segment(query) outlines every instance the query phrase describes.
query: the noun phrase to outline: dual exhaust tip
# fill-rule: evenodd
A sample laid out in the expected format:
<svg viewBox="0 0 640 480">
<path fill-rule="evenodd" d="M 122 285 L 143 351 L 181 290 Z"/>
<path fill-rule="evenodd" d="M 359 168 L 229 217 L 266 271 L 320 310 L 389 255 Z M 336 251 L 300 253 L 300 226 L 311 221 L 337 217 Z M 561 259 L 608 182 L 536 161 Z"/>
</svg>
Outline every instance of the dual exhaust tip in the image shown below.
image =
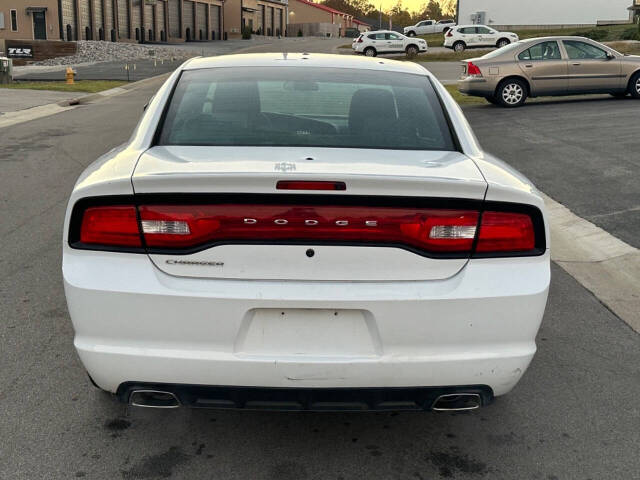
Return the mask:
<svg viewBox="0 0 640 480">
<path fill-rule="evenodd" d="M 129 399 L 129 404 L 133 406 L 152 408 L 177 408 L 182 405 L 176 394 L 166 391 L 148 389 L 132 390 Z M 439 395 L 431 405 L 431 410 L 440 412 L 451 411 L 465 411 L 478 409 L 483 403 L 481 395 L 477 393 L 451 393 Z"/>
<path fill-rule="evenodd" d="M 181 404 L 177 396 L 172 392 L 156 390 L 146 389 L 144 390 L 135 390 L 131 392 L 129 399 L 129 404 L 133 406 L 153 408 L 178 408 Z"/>
<path fill-rule="evenodd" d="M 452 393 L 448 394 L 445 394 L 438 396 L 431 406 L 431 410 L 440 412 L 449 411 L 461 411 L 474 410 L 480 408 L 482 405 L 482 398 L 480 394 L 476 393 Z"/>
</svg>

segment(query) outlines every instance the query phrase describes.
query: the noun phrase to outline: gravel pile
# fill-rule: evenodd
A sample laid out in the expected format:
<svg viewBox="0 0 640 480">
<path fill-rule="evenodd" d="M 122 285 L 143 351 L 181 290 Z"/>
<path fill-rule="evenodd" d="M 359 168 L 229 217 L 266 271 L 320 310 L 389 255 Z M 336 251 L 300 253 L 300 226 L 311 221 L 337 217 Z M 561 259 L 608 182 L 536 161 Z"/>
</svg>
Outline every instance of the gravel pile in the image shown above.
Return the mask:
<svg viewBox="0 0 640 480">
<path fill-rule="evenodd" d="M 170 47 L 154 45 L 146 45 L 99 41 L 77 41 L 78 49 L 76 55 L 53 58 L 31 63 L 29 65 L 42 65 L 46 66 L 65 65 L 74 65 L 86 63 L 109 61 L 127 61 L 154 57 L 150 55 L 150 51 L 153 51 L 155 58 L 166 60 L 174 59 L 183 60 L 200 54 L 193 50 L 182 49 L 178 47 Z"/>
</svg>

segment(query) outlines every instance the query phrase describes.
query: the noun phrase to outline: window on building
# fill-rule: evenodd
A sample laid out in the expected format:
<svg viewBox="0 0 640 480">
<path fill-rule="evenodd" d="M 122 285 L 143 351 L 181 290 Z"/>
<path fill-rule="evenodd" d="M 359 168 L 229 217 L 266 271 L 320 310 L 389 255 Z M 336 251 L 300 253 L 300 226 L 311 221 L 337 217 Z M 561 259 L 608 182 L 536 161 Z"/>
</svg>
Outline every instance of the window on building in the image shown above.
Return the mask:
<svg viewBox="0 0 640 480">
<path fill-rule="evenodd" d="M 17 12 L 14 8 L 13 10 L 10 10 L 11 27 L 11 31 L 16 31 L 18 30 L 17 19 Z"/>
</svg>

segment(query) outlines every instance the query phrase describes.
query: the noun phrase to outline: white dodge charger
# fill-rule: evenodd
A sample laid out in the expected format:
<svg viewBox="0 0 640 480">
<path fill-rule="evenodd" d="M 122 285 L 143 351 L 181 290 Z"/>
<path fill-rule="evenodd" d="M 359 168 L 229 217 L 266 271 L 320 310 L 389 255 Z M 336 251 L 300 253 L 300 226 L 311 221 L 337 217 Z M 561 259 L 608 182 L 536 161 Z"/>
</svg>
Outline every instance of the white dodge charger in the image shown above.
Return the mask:
<svg viewBox="0 0 640 480">
<path fill-rule="evenodd" d="M 64 226 L 63 259 L 64 286 L 75 333 L 75 347 L 94 384 L 132 405 L 326 410 L 399 409 L 455 410 L 477 408 L 510 391 L 525 372 L 536 350 L 535 339 L 544 311 L 550 279 L 549 238 L 542 197 L 528 179 L 481 150 L 460 109 L 435 77 L 418 64 L 356 57 L 308 54 L 261 54 L 192 59 L 177 69 L 153 97 L 128 143 L 99 158 L 81 175 L 71 194 Z"/>
</svg>

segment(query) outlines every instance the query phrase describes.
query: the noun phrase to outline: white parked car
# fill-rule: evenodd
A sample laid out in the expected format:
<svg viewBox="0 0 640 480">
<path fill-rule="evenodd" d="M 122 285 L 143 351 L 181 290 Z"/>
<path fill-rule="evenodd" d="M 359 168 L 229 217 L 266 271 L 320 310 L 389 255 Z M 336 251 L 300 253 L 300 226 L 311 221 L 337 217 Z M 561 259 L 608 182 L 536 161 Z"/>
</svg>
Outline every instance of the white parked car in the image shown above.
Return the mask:
<svg viewBox="0 0 640 480">
<path fill-rule="evenodd" d="M 423 20 L 412 26 L 404 27 L 404 34 L 410 37 L 413 37 L 417 35 L 423 35 L 437 33 L 444 33 L 457 24 L 452 20 L 441 20 L 436 22 L 435 20 Z"/>
<path fill-rule="evenodd" d="M 484 25 L 465 25 L 452 28 L 444 34 L 444 47 L 450 48 L 456 51 L 461 52 L 468 48 L 482 48 L 495 47 L 500 48 L 514 42 L 519 40 L 518 35 L 512 32 L 501 32 Z"/>
<path fill-rule="evenodd" d="M 94 384 L 131 405 L 332 410 L 349 409 L 474 409 L 511 390 L 525 372 L 536 350 L 535 339 L 544 312 L 550 279 L 549 235 L 542 197 L 528 179 L 480 149 L 460 109 L 438 80 L 419 64 L 342 56 L 288 53 L 192 58 L 176 70 L 152 98 L 129 142 L 98 159 L 80 176 L 72 192 L 65 217 L 62 270 L 77 351 Z"/>
<path fill-rule="evenodd" d="M 427 42 L 423 39 L 407 37 L 397 32 L 382 30 L 381 31 L 365 32 L 353 40 L 352 45 L 354 52 L 373 57 L 377 56 L 378 54 L 397 53 L 405 52 L 408 56 L 413 56 L 419 53 L 427 52 L 428 48 Z"/>
</svg>

